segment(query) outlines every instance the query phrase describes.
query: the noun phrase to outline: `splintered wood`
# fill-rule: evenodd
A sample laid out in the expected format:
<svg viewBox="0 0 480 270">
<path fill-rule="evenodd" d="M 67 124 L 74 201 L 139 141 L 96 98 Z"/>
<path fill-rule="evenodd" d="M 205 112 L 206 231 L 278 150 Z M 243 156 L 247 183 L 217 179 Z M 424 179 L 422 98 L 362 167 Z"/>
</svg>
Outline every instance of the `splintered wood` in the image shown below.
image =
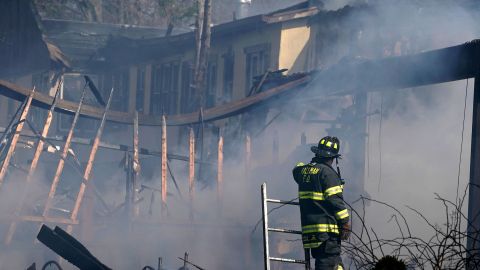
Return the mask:
<svg viewBox="0 0 480 270">
<path fill-rule="evenodd" d="M 193 214 L 194 210 L 193 208 L 193 204 L 195 189 L 195 184 L 194 180 L 195 174 L 195 137 L 194 133 L 193 128 L 190 128 L 189 137 L 189 189 L 189 193 L 190 215 L 190 219 L 193 219 Z"/>
<path fill-rule="evenodd" d="M 39 159 L 43 151 L 45 139 L 48 135 L 49 130 L 52 122 L 54 109 L 55 109 L 59 96 L 62 83 L 62 79 L 59 79 L 55 94 L 54 99 L 47 114 L 44 126 L 42 131 L 41 136 L 38 140 L 37 146 L 35 151 L 27 177 L 24 189 L 20 197 L 20 200 L 15 212 L 18 217 L 21 214 L 25 200 L 29 190 L 29 186 L 32 180 L 34 172 L 35 172 L 38 164 Z M 15 233 L 17 225 L 17 221 L 13 221 L 10 225 L 7 234 L 5 241 L 6 246 L 10 244 Z"/>
<path fill-rule="evenodd" d="M 167 136 L 166 119 L 164 114 L 162 117 L 162 123 L 161 146 L 161 198 L 162 204 L 161 206 L 162 216 L 166 216 L 167 212 Z"/>
<path fill-rule="evenodd" d="M 78 215 L 79 210 L 83 199 L 87 184 L 90 179 L 91 173 L 101 137 L 102 136 L 106 120 L 106 116 L 108 112 L 111 102 L 114 90 L 112 87 L 108 100 L 108 101 L 103 114 L 102 119 L 95 138 L 93 144 L 86 167 L 84 173 L 82 182 L 75 202 L 74 207 L 71 213 L 70 220 L 76 220 Z M 71 233 L 73 229 L 72 225 L 67 226 L 67 232 Z"/>
<path fill-rule="evenodd" d="M 140 168 L 139 153 L 139 126 L 138 111 L 135 111 L 134 123 L 133 128 L 133 164 L 132 179 L 133 191 L 132 189 L 133 195 L 133 202 L 137 201 L 138 197 L 138 193 L 137 192 L 139 189 L 139 178 L 141 167 Z M 139 204 L 134 204 L 134 217 L 138 217 L 140 211 Z"/>
<path fill-rule="evenodd" d="M 4 159 L 2 166 L 0 170 L 0 185 L 2 184 L 10 163 L 10 160 L 14 152 L 22 130 L 30 109 L 32 100 L 35 92 L 35 88 L 33 88 L 25 102 L 24 107 L 18 122 L 15 128 L 15 131 L 10 141 L 10 145 L 8 146 L 8 150 Z"/>
<path fill-rule="evenodd" d="M 75 113 L 73 121 L 70 128 L 63 148 L 57 167 L 51 186 L 42 216 L 47 218 L 51 205 L 52 201 L 55 195 L 58 184 L 60 180 L 60 177 L 63 171 L 65 160 L 67 159 L 74 131 L 79 118 L 86 92 L 86 85 L 82 92 L 82 93 L 78 107 Z"/>
</svg>

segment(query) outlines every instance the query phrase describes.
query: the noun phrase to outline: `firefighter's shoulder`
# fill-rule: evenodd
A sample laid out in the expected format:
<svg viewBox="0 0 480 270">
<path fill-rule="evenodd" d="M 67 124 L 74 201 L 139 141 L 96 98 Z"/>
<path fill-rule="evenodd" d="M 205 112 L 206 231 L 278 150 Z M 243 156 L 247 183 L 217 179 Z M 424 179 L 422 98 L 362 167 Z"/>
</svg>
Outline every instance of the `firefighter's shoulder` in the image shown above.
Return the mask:
<svg viewBox="0 0 480 270">
<path fill-rule="evenodd" d="M 302 162 L 298 162 L 292 170 L 292 171 L 295 175 L 296 170 L 298 172 L 301 168 L 305 166 L 306 165 Z"/>
<path fill-rule="evenodd" d="M 299 163 L 296 163 L 295 167 L 298 167 L 305 166 L 305 163 L 301 162 L 297 162 Z"/>
</svg>

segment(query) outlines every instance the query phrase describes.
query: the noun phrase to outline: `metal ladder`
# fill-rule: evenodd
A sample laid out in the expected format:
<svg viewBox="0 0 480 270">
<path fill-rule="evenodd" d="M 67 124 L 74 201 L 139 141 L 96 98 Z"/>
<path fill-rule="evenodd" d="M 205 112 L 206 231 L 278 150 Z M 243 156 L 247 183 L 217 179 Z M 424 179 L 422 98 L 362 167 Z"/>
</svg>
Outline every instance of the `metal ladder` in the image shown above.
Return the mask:
<svg viewBox="0 0 480 270">
<path fill-rule="evenodd" d="M 268 228 L 268 203 L 273 203 L 285 205 L 295 205 L 299 206 L 299 202 L 285 201 L 273 199 L 268 199 L 267 196 L 266 183 L 263 183 L 261 187 L 262 199 L 262 209 L 263 231 L 264 257 L 264 270 L 270 270 L 270 261 L 275 261 L 280 262 L 300 264 L 304 264 L 306 270 L 310 270 L 310 249 L 304 249 L 305 256 L 304 260 L 284 258 L 272 257 L 270 256 L 269 247 L 269 232 L 277 232 L 284 233 L 301 235 L 303 233 L 300 231 L 286 229 L 274 228 Z"/>
</svg>

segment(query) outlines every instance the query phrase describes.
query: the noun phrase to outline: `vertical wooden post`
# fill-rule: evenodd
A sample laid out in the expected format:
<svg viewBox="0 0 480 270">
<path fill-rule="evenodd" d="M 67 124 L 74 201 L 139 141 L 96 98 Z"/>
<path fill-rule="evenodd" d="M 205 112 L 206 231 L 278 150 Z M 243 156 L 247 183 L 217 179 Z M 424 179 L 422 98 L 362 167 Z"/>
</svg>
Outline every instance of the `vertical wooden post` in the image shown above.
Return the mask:
<svg viewBox="0 0 480 270">
<path fill-rule="evenodd" d="M 130 153 L 126 150 L 124 154 L 125 161 L 124 168 L 125 168 L 126 184 L 125 189 L 126 187 L 125 200 L 125 216 L 129 219 L 131 218 L 133 213 L 132 208 L 134 204 L 134 187 L 132 179 L 133 172 L 132 174 L 133 167 L 132 164 L 132 159 Z"/>
<path fill-rule="evenodd" d="M 167 214 L 167 136 L 166 119 L 165 115 L 162 115 L 162 123 L 161 146 L 161 197 L 162 205 L 161 209 L 163 217 Z"/>
<path fill-rule="evenodd" d="M 248 177 L 250 172 L 251 167 L 251 138 L 249 134 L 247 132 L 245 139 L 245 168 L 247 177 Z"/>
<path fill-rule="evenodd" d="M 39 138 L 37 145 L 26 180 L 25 186 L 20 197 L 19 203 L 15 211 L 16 215 L 20 215 L 22 211 L 25 200 L 29 190 L 29 186 L 32 180 L 33 175 L 36 170 L 40 156 L 41 156 L 45 142 L 45 139 L 48 135 L 49 130 L 53 117 L 53 113 L 57 103 L 63 81 L 64 80 L 60 79 L 55 93 L 54 99 L 47 114 L 44 126 L 41 134 L 41 138 Z M 14 234 L 16 230 L 17 224 L 15 220 L 10 224 L 4 244 L 9 245 L 11 242 Z"/>
<path fill-rule="evenodd" d="M 104 128 L 106 120 L 106 116 L 109 110 L 114 90 L 112 87 L 108 100 L 108 101 L 103 114 L 102 119 L 95 138 L 93 142 L 92 148 L 87 163 L 84 173 L 83 178 L 83 182 L 81 183 L 79 192 L 78 192 L 74 207 L 71 213 L 70 219 L 76 221 L 78 214 L 84 195 L 87 186 L 86 185 L 90 178 L 93 167 L 93 165 L 98 148 L 100 141 Z M 73 228 L 71 224 L 67 228 L 67 232 L 71 233 Z"/>
<path fill-rule="evenodd" d="M 132 177 L 133 191 L 132 189 L 133 195 L 133 201 L 134 217 L 138 217 L 140 209 L 139 208 L 139 204 L 135 204 L 135 201 L 137 201 L 138 197 L 137 191 L 139 190 L 139 176 L 141 168 L 139 158 L 139 126 L 138 111 L 135 111 L 134 123 L 133 128 L 133 169 L 132 173 L 133 173 Z"/>
<path fill-rule="evenodd" d="M 86 84 L 85 84 L 77 109 L 75 113 L 74 118 L 68 133 L 57 167 L 51 186 L 47 199 L 43 213 L 43 217 L 47 217 L 53 199 L 55 195 L 56 191 L 61 175 L 63 171 L 65 161 L 68 156 L 68 151 L 70 148 L 71 141 L 73 137 L 74 130 L 78 121 L 78 120 L 85 96 L 86 92 Z"/>
<path fill-rule="evenodd" d="M 198 128 L 197 133 L 199 140 L 199 144 L 198 146 L 200 154 L 200 160 L 197 179 L 198 178 L 200 181 L 204 180 L 203 177 L 203 171 L 204 151 L 204 147 L 205 139 L 204 141 L 205 132 L 205 128 L 203 116 L 203 107 L 201 107 L 199 113 L 199 130 Z"/>
<path fill-rule="evenodd" d="M 195 192 L 195 184 L 194 180 L 195 176 L 195 137 L 194 133 L 193 128 L 190 128 L 189 137 L 189 192 L 190 214 L 190 218 L 192 221 L 193 217 L 193 213 L 194 211 L 193 204 Z"/>
<path fill-rule="evenodd" d="M 218 204 L 221 211 L 221 206 L 223 202 L 223 151 L 223 143 L 224 145 L 223 136 L 221 135 L 219 136 L 218 145 L 218 151 L 217 172 L 217 196 Z"/>
<path fill-rule="evenodd" d="M 8 150 L 5 157 L 3 161 L 2 167 L 0 169 L 0 186 L 3 182 L 3 181 L 8 169 L 11 157 L 12 157 L 22 130 L 30 109 L 31 103 L 35 92 L 35 88 L 33 88 L 28 97 L 16 127 L 12 138 L 8 147 Z"/>
<path fill-rule="evenodd" d="M 48 135 L 49 131 L 53 118 L 53 113 L 57 103 L 60 92 L 61 86 L 64 80 L 60 79 L 60 81 L 55 93 L 54 99 L 47 114 L 47 115 L 43 129 L 41 134 L 41 138 L 39 138 L 35 153 L 31 164 L 27 178 L 27 186 L 30 181 L 37 167 L 39 159 L 43 151 L 44 143 L 45 145 L 45 140 Z"/>
</svg>

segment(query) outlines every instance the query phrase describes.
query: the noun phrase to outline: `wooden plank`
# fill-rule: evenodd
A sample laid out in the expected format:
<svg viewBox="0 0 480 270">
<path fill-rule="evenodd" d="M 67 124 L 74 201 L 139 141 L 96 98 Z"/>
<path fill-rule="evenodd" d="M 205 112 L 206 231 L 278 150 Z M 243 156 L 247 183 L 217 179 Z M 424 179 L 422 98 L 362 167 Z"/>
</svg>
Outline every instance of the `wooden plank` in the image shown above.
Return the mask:
<svg viewBox="0 0 480 270">
<path fill-rule="evenodd" d="M 99 144 L 102 136 L 106 120 L 106 116 L 110 107 L 114 89 L 112 88 L 103 114 L 102 119 L 95 138 L 93 144 L 86 167 L 84 173 L 83 177 L 83 181 L 80 186 L 80 189 L 77 195 L 75 202 L 74 207 L 71 214 L 70 219 L 75 220 L 77 219 L 78 214 L 84 195 L 87 186 L 86 186 L 90 178 Z M 70 233 L 72 232 L 73 228 L 70 224 L 67 228 L 67 232 Z"/>
<path fill-rule="evenodd" d="M 166 119 L 164 114 L 162 117 L 162 124 L 161 145 L 161 151 L 162 155 L 161 160 L 161 187 L 162 191 L 161 196 L 161 201 L 162 205 L 161 206 L 162 216 L 165 216 L 167 213 L 167 136 Z"/>
<path fill-rule="evenodd" d="M 133 202 L 135 202 L 138 198 L 138 191 L 140 187 L 139 184 L 139 177 L 141 168 L 140 164 L 139 155 L 139 124 L 138 111 L 135 111 L 134 123 L 133 128 L 133 167 L 132 176 L 133 191 L 132 189 L 133 195 Z M 138 217 L 139 216 L 140 208 L 138 204 L 134 204 L 134 217 Z"/>
<path fill-rule="evenodd" d="M 99 147 L 100 148 L 108 149 L 113 150 L 125 152 L 125 151 L 133 153 L 133 148 L 127 145 L 117 144 L 112 144 L 104 142 L 100 142 Z M 161 157 L 161 151 L 151 151 L 147 149 L 143 148 L 139 148 L 139 154 L 145 155 Z M 167 153 L 167 159 L 170 160 L 189 161 L 189 157 L 176 154 Z M 92 141 L 88 139 L 78 138 L 72 138 L 71 142 L 72 144 L 87 145 L 92 145 Z M 52 142 L 66 142 L 64 137 L 57 136 L 55 137 L 48 137 L 44 139 L 51 144 L 55 144 Z M 21 138 L 29 138 L 38 139 L 38 135 L 30 133 L 26 130 L 25 133 L 20 135 Z M 206 165 L 213 165 L 213 162 L 205 161 L 195 160 L 195 163 L 202 163 Z M 28 143 L 34 146 L 35 142 L 26 140 L 27 144 Z M 5 128 L 0 127 L 0 133 L 5 132 Z"/>
<path fill-rule="evenodd" d="M 49 130 L 52 122 L 54 109 L 56 105 L 59 98 L 60 91 L 63 81 L 61 78 L 58 83 L 53 102 L 47 114 L 45 122 L 44 127 L 41 134 L 41 138 L 39 138 L 37 145 L 26 180 L 25 186 L 20 197 L 20 199 L 15 211 L 16 215 L 20 215 L 23 209 L 25 199 L 28 193 L 30 184 L 32 180 L 34 172 L 35 172 L 38 164 L 39 159 L 43 151 L 45 139 L 48 135 Z M 8 246 L 11 242 L 17 226 L 17 223 L 15 221 L 10 224 L 5 241 L 3 242 Z"/>
<path fill-rule="evenodd" d="M 223 202 L 223 153 L 223 143 L 224 145 L 223 136 L 221 135 L 219 136 L 218 145 L 218 152 L 217 173 L 217 198 L 220 208 Z"/>
<path fill-rule="evenodd" d="M 199 135 L 199 143 L 200 159 L 203 163 L 204 159 L 204 127 L 205 129 L 204 122 L 203 109 L 201 106 L 199 113 L 199 127 L 197 130 L 197 135 Z M 198 177 L 200 180 L 201 182 L 203 175 L 203 167 L 201 162 L 199 165 L 198 173 Z"/>
<path fill-rule="evenodd" d="M 189 180 L 188 178 L 189 186 L 189 193 L 190 215 L 190 219 L 193 220 L 193 213 L 194 211 L 193 204 L 195 193 L 195 184 L 194 180 L 195 176 L 195 137 L 193 129 L 194 128 L 190 128 L 189 137 Z"/>
<path fill-rule="evenodd" d="M 17 220 L 22 221 L 32 222 L 49 223 L 61 224 L 70 225 L 78 225 L 80 221 L 76 220 L 73 220 L 66 218 L 51 217 L 35 216 L 31 216 L 25 215 L 27 216 L 21 216 L 17 218 Z"/>
<path fill-rule="evenodd" d="M 31 91 L 28 97 L 17 125 L 14 132 L 9 146 L 1 168 L 0 169 L 0 186 L 2 185 L 9 166 L 11 157 L 12 157 L 19 138 L 30 109 L 34 94 L 35 94 L 35 86 Z"/>
<path fill-rule="evenodd" d="M 67 136 L 57 167 L 51 186 L 42 216 L 47 218 L 51 205 L 52 201 L 55 195 L 58 184 L 64 167 L 65 161 L 68 156 L 68 152 L 70 148 L 71 141 L 73 137 L 74 131 L 83 106 L 84 99 L 86 94 L 86 84 L 82 90 L 82 94 L 72 123 Z"/>
<path fill-rule="evenodd" d="M 124 203 L 125 207 L 125 213 L 126 217 L 131 218 L 133 213 L 132 208 L 134 200 L 133 194 L 134 194 L 133 188 L 134 189 L 132 178 L 132 169 L 133 171 L 132 164 L 132 160 L 131 155 L 127 152 L 125 152 L 124 159 L 125 157 L 125 162 L 124 166 L 126 174 L 125 173 L 126 178 L 125 195 L 125 199 Z"/>
</svg>

